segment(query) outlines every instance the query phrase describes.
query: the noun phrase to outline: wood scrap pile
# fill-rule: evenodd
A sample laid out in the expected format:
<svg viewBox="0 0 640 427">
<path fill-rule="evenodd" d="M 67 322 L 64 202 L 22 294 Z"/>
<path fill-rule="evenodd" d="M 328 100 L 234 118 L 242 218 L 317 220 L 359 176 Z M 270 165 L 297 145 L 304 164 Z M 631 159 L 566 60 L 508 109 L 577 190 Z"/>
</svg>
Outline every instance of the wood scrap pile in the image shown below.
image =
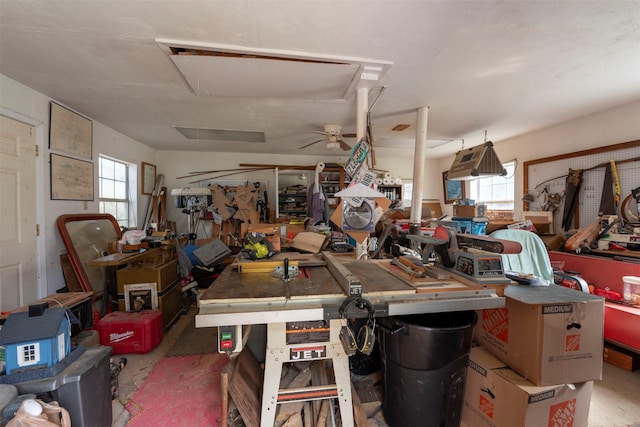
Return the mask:
<svg viewBox="0 0 640 427">
<path fill-rule="evenodd" d="M 223 404 L 221 408 L 221 426 L 231 425 L 233 410 L 230 406 L 235 405 L 246 427 L 259 427 L 262 389 L 262 369 L 250 352 L 246 347 L 235 361 L 231 362 L 223 371 L 221 384 L 222 388 Z M 322 427 L 334 425 L 332 420 L 340 420 L 339 406 L 337 401 L 332 399 L 298 402 L 289 402 L 278 405 L 273 427 Z M 311 386 L 320 386 L 334 383 L 333 370 L 327 367 L 324 360 L 289 363 L 283 365 L 280 381 L 280 389 L 296 389 Z M 361 404 L 357 389 L 352 385 L 354 420 L 356 427 L 364 427 L 379 425 L 375 419 L 381 417 L 379 394 L 371 392 L 363 394 L 366 405 Z M 231 405 L 225 404 L 227 393 L 231 396 Z M 368 421 L 368 414 L 373 418 Z M 230 379 L 226 379 L 230 373 Z"/>
</svg>

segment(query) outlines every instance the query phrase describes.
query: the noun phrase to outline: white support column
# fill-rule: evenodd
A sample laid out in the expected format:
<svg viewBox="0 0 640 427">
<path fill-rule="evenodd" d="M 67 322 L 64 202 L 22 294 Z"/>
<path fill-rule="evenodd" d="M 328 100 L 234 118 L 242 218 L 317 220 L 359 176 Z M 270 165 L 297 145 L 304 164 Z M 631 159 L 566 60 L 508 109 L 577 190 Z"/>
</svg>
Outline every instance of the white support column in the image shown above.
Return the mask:
<svg viewBox="0 0 640 427">
<path fill-rule="evenodd" d="M 366 128 L 366 119 L 368 112 L 368 88 L 357 88 L 357 99 L 356 130 L 356 140 L 359 141 L 365 136 Z"/>
<path fill-rule="evenodd" d="M 412 202 L 410 220 L 410 234 L 419 234 L 422 214 L 422 199 L 424 183 L 425 152 L 426 148 L 428 115 L 428 107 L 424 106 L 418 109 L 417 114 L 417 122 L 416 137 L 414 153 L 413 182 L 412 193 Z"/>
</svg>

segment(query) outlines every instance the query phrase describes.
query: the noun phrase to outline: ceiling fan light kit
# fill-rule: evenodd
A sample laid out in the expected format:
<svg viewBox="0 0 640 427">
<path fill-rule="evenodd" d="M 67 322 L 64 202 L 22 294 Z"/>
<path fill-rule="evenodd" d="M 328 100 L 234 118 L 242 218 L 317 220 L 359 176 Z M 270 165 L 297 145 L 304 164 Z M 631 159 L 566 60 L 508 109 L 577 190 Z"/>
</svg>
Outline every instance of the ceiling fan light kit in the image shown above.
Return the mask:
<svg viewBox="0 0 640 427">
<path fill-rule="evenodd" d="M 310 133 L 315 133 L 320 134 L 325 136 L 325 138 L 312 142 L 301 147 L 298 149 L 303 149 L 320 142 L 327 141 L 326 149 L 330 151 L 337 151 L 341 149 L 344 151 L 350 151 L 351 147 L 347 144 L 341 139 L 340 140 L 341 127 L 340 125 L 332 124 L 327 124 L 323 126 L 324 131 L 310 131 Z"/>
<path fill-rule="evenodd" d="M 335 141 L 331 141 L 327 143 L 326 148 L 331 151 L 337 151 L 341 148 L 341 144 L 339 142 Z"/>
</svg>

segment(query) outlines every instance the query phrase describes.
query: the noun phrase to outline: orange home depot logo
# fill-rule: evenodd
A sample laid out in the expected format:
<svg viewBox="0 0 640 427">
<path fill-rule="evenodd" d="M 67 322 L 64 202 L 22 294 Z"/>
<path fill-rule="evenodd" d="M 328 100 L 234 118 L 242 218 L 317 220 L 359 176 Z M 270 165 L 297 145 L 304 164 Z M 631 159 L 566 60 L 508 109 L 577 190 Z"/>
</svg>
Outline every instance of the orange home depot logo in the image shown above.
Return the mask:
<svg viewBox="0 0 640 427">
<path fill-rule="evenodd" d="M 580 348 L 580 335 L 567 335 L 565 341 L 565 352 L 578 351 Z"/>
<path fill-rule="evenodd" d="M 480 395 L 479 398 L 479 410 L 486 416 L 491 419 L 493 419 L 494 415 L 494 407 L 493 402 L 486 398 L 482 395 Z"/>
<path fill-rule="evenodd" d="M 485 309 L 482 313 L 482 329 L 506 344 L 508 343 L 508 308 L 497 308 L 495 309 Z"/>
<path fill-rule="evenodd" d="M 575 398 L 568 401 L 559 403 L 550 407 L 550 411 L 548 427 L 573 427 L 573 422 L 575 417 L 576 405 L 576 400 Z"/>
</svg>

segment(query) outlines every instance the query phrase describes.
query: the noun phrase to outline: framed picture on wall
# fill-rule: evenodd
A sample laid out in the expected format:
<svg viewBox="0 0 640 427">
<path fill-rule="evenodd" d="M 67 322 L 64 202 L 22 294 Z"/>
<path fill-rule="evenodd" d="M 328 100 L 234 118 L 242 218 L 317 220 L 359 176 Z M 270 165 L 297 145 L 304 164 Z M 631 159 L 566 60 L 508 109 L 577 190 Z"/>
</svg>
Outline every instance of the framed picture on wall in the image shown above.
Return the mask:
<svg viewBox="0 0 640 427">
<path fill-rule="evenodd" d="M 465 197 L 465 190 L 464 181 L 456 180 L 447 180 L 448 170 L 442 173 L 444 196 L 444 204 L 452 204 L 454 201 L 466 198 Z"/>
<path fill-rule="evenodd" d="M 94 200 L 94 186 L 93 163 L 65 156 L 50 153 L 51 185 L 51 200 L 71 200 L 90 201 Z"/>
<path fill-rule="evenodd" d="M 154 190 L 156 178 L 156 166 L 150 163 L 142 162 L 141 165 L 142 190 L 142 194 L 147 195 L 151 195 Z"/>
<path fill-rule="evenodd" d="M 50 119 L 49 148 L 54 151 L 58 151 L 72 156 L 90 160 L 92 159 L 92 121 L 54 102 L 50 102 Z"/>
</svg>

